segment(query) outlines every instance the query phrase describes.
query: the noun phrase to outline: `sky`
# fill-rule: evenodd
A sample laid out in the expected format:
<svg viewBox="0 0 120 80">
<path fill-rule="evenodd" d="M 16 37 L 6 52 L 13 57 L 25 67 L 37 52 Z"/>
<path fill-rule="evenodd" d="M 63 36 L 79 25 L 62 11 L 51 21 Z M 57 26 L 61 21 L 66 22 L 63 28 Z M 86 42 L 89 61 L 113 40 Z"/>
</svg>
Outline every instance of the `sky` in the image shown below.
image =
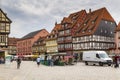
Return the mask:
<svg viewBox="0 0 120 80">
<path fill-rule="evenodd" d="M 112 16 L 116 22 L 118 25 L 118 23 L 120 20 L 120 0 L 0 0 L 0 7 L 7 15 L 12 21 L 11 26 L 11 31 L 9 36 L 12 37 L 21 38 L 31 32 L 39 30 L 44 28 L 45 29 L 49 32 L 54 28 L 55 24 L 55 22 L 60 23 L 63 18 L 64 17 L 68 17 L 69 15 L 69 14 L 80 11 L 80 10 L 84 9 L 88 12 L 90 8 L 93 11 L 100 8 L 105 7 L 107 7 L 106 8 Z"/>
</svg>

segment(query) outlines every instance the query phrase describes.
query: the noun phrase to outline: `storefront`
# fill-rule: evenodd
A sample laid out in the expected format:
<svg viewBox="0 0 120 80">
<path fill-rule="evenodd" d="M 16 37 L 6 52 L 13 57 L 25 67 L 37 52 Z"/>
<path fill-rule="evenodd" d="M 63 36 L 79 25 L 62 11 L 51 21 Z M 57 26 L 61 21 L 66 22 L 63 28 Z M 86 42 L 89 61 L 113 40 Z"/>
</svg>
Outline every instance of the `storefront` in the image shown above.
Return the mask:
<svg viewBox="0 0 120 80">
<path fill-rule="evenodd" d="M 0 64 L 5 63 L 5 51 L 0 50 Z"/>
</svg>

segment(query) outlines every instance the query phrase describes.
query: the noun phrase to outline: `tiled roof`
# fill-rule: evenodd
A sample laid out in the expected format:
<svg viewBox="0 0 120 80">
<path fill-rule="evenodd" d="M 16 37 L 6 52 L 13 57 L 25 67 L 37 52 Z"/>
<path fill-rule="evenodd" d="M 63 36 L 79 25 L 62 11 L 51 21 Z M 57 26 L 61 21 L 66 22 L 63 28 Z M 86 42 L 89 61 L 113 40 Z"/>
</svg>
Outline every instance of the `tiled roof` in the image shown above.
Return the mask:
<svg viewBox="0 0 120 80">
<path fill-rule="evenodd" d="M 39 46 L 40 45 L 45 43 L 43 43 L 45 40 L 46 39 L 46 36 L 43 37 L 39 37 L 39 39 L 36 42 L 34 42 L 33 46 L 36 46 L 36 43 L 39 43 L 40 42 Z M 38 44 L 37 45 L 38 45 Z"/>
<path fill-rule="evenodd" d="M 46 40 L 56 39 L 57 37 L 55 37 L 56 34 L 58 34 L 58 30 L 60 30 L 61 29 L 61 24 L 55 24 L 55 26 L 49 35 L 46 36 L 50 38 L 46 38 Z M 54 37 L 53 37 L 54 36 Z"/>
<path fill-rule="evenodd" d="M 55 26 L 51 32 L 52 34 L 53 31 L 57 31 L 61 29 L 61 24 L 55 24 Z"/>
<path fill-rule="evenodd" d="M 76 21 L 74 21 L 74 22 L 71 27 L 72 27 L 72 35 L 74 35 L 77 30 L 81 24 L 82 24 L 86 17 L 87 13 L 85 10 L 82 10 L 77 13 L 75 14 L 78 14 L 74 16 L 77 16 Z"/>
<path fill-rule="evenodd" d="M 101 20 L 106 20 L 110 21 L 115 22 L 114 20 L 106 9 L 107 8 L 103 8 L 87 13 L 87 15 L 84 21 L 80 26 L 79 28 L 76 32 L 75 36 L 78 36 L 89 35 L 93 34 L 96 30 L 98 26 L 98 24 L 99 24 Z"/>
<path fill-rule="evenodd" d="M 84 10 L 82 10 L 74 13 L 71 13 L 68 17 L 64 17 L 62 21 L 61 20 L 61 24 L 67 23 L 69 25 L 65 28 L 70 29 L 68 28 L 73 28 L 76 24 L 77 22 L 81 23 L 83 21 L 80 21 L 84 18 L 81 16 L 85 16 L 82 14 L 87 12 Z M 61 29 L 63 29 L 62 27 Z"/>
<path fill-rule="evenodd" d="M 118 25 L 119 26 L 117 26 L 115 31 L 120 31 L 120 21 Z"/>
<path fill-rule="evenodd" d="M 82 11 L 84 11 L 86 10 L 81 10 L 81 11 L 75 12 L 70 14 L 69 17 L 71 19 L 77 19 L 75 18 L 79 17 L 79 15 L 80 15 Z"/>
<path fill-rule="evenodd" d="M 71 19 L 66 17 L 64 17 L 62 21 L 62 23 L 72 23 Z"/>
<path fill-rule="evenodd" d="M 63 23 L 69 23 L 73 24 L 77 19 L 79 15 L 81 12 L 80 10 L 79 12 L 71 13 L 68 17 L 64 17 L 62 21 L 60 22 Z"/>
<path fill-rule="evenodd" d="M 38 30 L 30 33 L 21 38 L 22 39 L 26 39 L 34 37 L 34 36 L 43 30 L 46 30 L 44 29 L 40 29 L 42 30 Z"/>
<path fill-rule="evenodd" d="M 38 42 L 45 41 L 46 37 L 45 35 L 44 37 L 40 37 L 37 41 Z"/>
</svg>

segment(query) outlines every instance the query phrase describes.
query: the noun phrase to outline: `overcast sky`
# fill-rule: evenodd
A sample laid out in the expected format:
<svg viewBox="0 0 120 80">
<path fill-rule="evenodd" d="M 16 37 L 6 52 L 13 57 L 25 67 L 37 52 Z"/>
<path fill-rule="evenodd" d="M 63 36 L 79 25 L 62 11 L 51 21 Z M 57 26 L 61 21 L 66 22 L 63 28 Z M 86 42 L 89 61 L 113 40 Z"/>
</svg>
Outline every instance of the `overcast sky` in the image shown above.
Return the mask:
<svg viewBox="0 0 120 80">
<path fill-rule="evenodd" d="M 9 36 L 12 37 L 20 38 L 31 32 L 45 28 L 50 33 L 54 26 L 56 21 L 59 23 L 64 18 L 62 17 L 66 17 L 71 13 L 73 13 L 81 10 L 84 9 L 86 9 L 87 13 L 90 7 L 92 9 L 92 11 L 103 7 L 106 7 L 109 12 L 118 24 L 118 23 L 120 20 L 120 0 L 0 0 L 0 8 L 2 8 L 2 9 L 12 21 L 11 28 L 11 32 Z"/>
</svg>

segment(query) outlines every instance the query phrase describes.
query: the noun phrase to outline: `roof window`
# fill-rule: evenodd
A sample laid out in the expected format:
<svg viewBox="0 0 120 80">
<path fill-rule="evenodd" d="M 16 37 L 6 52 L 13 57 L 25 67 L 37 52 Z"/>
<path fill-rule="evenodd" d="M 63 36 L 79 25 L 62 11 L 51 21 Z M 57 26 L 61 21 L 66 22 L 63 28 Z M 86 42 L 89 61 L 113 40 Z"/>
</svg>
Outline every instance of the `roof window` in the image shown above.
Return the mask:
<svg viewBox="0 0 120 80">
<path fill-rule="evenodd" d="M 109 22 L 105 21 L 106 24 Z"/>
<path fill-rule="evenodd" d="M 88 23 L 90 19 L 87 19 L 84 24 L 87 24 Z"/>
<path fill-rule="evenodd" d="M 84 23 L 84 27 L 86 24 L 87 23 Z"/>
<path fill-rule="evenodd" d="M 90 28 L 88 31 L 89 32 L 91 32 Z"/>
<path fill-rule="evenodd" d="M 84 29 L 82 32 L 83 33 L 85 33 Z"/>
<path fill-rule="evenodd" d="M 113 22 L 110 23 L 113 24 Z"/>
<path fill-rule="evenodd" d="M 92 21 L 92 25 L 93 24 L 96 22 Z"/>
</svg>

